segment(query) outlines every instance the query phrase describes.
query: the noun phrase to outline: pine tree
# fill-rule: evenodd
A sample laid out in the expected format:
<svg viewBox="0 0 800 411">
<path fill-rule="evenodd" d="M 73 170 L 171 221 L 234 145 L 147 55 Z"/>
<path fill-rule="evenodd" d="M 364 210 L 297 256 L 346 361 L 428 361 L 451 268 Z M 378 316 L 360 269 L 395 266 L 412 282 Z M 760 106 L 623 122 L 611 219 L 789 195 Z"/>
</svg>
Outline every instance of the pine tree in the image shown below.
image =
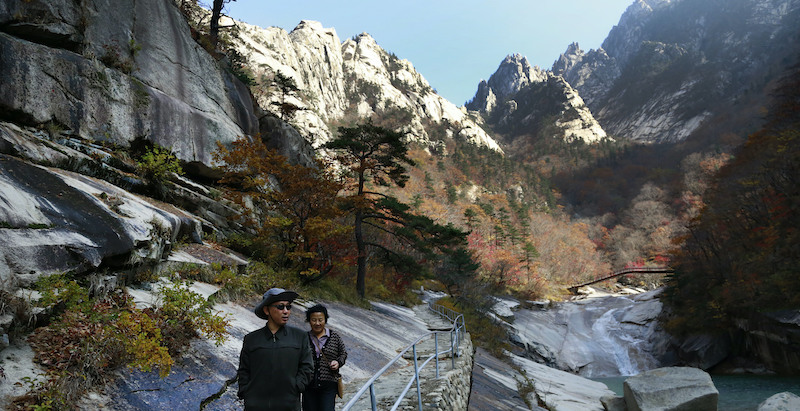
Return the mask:
<svg viewBox="0 0 800 411">
<path fill-rule="evenodd" d="M 409 158 L 407 145 L 403 140 L 403 134 L 377 126 L 369 122 L 352 127 L 340 127 L 338 136 L 326 144 L 326 148 L 335 151 L 335 157 L 349 174 L 352 194 L 348 198 L 349 208 L 354 215 L 353 225 L 357 254 L 356 290 L 363 299 L 366 289 L 367 253 L 368 247 L 377 250 L 382 262 L 398 271 L 415 274 L 421 271 L 420 260 L 433 258 L 437 251 L 456 249 L 466 245 L 466 233 L 450 225 L 444 226 L 437 224 L 430 218 L 412 213 L 411 207 L 390 196 L 369 189 L 368 185 L 383 187 L 394 185 L 403 188 L 409 178 L 405 166 L 416 164 Z M 365 232 L 368 228 L 392 240 L 392 244 L 367 238 Z"/>
</svg>

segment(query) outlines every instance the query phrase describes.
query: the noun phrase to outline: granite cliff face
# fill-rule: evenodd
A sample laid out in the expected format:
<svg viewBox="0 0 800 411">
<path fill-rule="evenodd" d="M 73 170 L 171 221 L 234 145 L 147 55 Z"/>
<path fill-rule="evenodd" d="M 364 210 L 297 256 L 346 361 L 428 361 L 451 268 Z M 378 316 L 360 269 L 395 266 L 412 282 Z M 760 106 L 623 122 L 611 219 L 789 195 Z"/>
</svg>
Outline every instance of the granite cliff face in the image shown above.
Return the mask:
<svg viewBox="0 0 800 411">
<path fill-rule="evenodd" d="M 238 22 L 239 33 L 235 41 L 238 49 L 256 70 L 256 76 L 270 78 L 279 73 L 292 79 L 301 92 L 289 98 L 289 102 L 299 108 L 290 121 L 315 148 L 329 140 L 337 125 L 345 125 L 370 117 L 396 119 L 395 126 L 408 134 L 410 139 L 423 143 L 433 149 L 442 146 L 443 138 L 459 138 L 477 145 L 501 152 L 499 145 L 465 112 L 435 93 L 423 76 L 416 71 L 411 63 L 383 50 L 370 35 L 364 33 L 341 43 L 334 29 L 323 27 L 319 22 L 303 21 L 291 32 L 275 27 L 263 28 Z M 270 107 L 281 100 L 282 96 L 274 92 L 267 92 L 257 96 L 261 107 Z"/>
<path fill-rule="evenodd" d="M 577 90 L 590 110 L 594 110 L 598 108 L 596 103 L 607 91 L 609 87 L 620 76 L 619 67 L 615 59 L 611 57 L 602 49 L 592 50 L 588 52 L 584 52 L 577 43 L 573 43 L 568 48 L 557 60 L 553 65 L 552 70 L 554 75 L 561 76 L 573 87 Z"/>
<path fill-rule="evenodd" d="M 258 127 L 249 90 L 193 40 L 188 24 L 172 2 L 151 0 L 132 2 L 117 0 L 76 2 L 68 1 L 32 1 L 8 0 L 0 5 L 0 112 L 5 119 L 26 126 L 50 125 L 84 139 L 105 141 L 125 145 L 137 138 L 145 138 L 172 149 L 181 160 L 203 166 L 211 165 L 211 151 L 216 149 L 215 141 L 230 142 L 240 136 L 257 133 Z"/>
<path fill-rule="evenodd" d="M 159 263 L 179 238 L 199 243 L 202 229 L 213 231 L 226 226 L 230 208 L 210 198 L 209 190 L 182 178 L 180 184 L 170 183 L 174 204 L 157 203 L 133 192 L 143 193 L 145 182 L 136 174 L 135 162 L 116 153 L 115 147 L 128 147 L 133 141 L 148 140 L 171 149 L 187 168 L 203 176 L 210 168 L 217 140 L 227 144 L 240 136 L 257 134 L 259 127 L 248 88 L 197 44 L 184 17 L 172 2 L 160 0 L 122 1 L 9 1 L 0 6 L 0 211 L 0 290 L 13 294 L 42 276 L 63 272 L 89 273 L 101 266 L 113 269 Z"/>
</svg>

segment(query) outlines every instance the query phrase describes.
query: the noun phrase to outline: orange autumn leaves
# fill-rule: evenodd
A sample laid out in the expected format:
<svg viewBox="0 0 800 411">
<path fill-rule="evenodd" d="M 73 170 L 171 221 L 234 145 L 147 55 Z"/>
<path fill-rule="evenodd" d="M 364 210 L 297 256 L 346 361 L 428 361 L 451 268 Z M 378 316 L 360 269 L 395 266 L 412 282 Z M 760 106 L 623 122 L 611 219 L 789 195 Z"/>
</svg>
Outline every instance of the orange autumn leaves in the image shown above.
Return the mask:
<svg viewBox="0 0 800 411">
<path fill-rule="evenodd" d="M 342 212 L 338 204 L 338 195 L 344 185 L 334 174 L 332 168 L 321 159 L 316 159 L 313 167 L 290 164 L 285 157 L 268 148 L 259 140 L 239 139 L 228 149 L 220 144 L 214 158 L 220 165 L 226 176 L 219 181 L 232 188 L 231 195 L 242 211 L 237 221 L 255 235 L 254 254 L 264 260 L 276 261 L 284 268 L 296 271 L 304 281 L 310 281 L 320 278 L 333 270 L 338 262 L 346 260 L 347 251 L 341 245 L 343 236 L 349 235 L 348 227 L 341 222 Z"/>
</svg>

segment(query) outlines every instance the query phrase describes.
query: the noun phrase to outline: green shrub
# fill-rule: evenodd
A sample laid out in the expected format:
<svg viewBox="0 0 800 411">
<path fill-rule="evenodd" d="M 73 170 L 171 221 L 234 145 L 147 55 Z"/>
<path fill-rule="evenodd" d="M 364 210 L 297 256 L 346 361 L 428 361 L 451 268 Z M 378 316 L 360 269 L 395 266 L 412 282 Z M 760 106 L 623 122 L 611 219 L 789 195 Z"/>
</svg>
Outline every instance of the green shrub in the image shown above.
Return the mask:
<svg viewBox="0 0 800 411">
<path fill-rule="evenodd" d="M 57 274 L 44 277 L 40 277 L 34 285 L 34 287 L 42 296 L 36 304 L 41 307 L 66 310 L 70 310 L 74 307 L 90 303 L 88 291 L 74 280 L 69 278 L 66 274 Z"/>
<path fill-rule="evenodd" d="M 168 149 L 155 145 L 145 152 L 137 163 L 137 169 L 142 176 L 152 185 L 162 185 L 168 181 L 169 176 L 173 173 L 180 175 L 184 174 L 179 161 L 175 155 Z"/>
<path fill-rule="evenodd" d="M 176 353 L 188 343 L 190 339 L 196 337 L 199 330 L 218 345 L 222 344 L 225 339 L 228 322 L 225 318 L 216 314 L 213 309 L 213 304 L 201 295 L 190 290 L 187 283 L 177 279 L 170 284 L 159 288 L 157 294 L 160 299 L 160 305 L 153 310 L 156 321 L 164 332 L 167 347 L 170 349 L 170 353 Z"/>
<path fill-rule="evenodd" d="M 163 344 L 162 332 L 154 320 L 143 312 L 134 310 L 135 311 L 121 313 L 115 325 L 111 331 L 115 337 L 124 342 L 123 346 L 127 357 L 127 366 L 149 372 L 155 367 L 159 369 L 159 375 L 163 378 L 169 374 L 173 361 L 167 349 Z"/>
<path fill-rule="evenodd" d="M 121 292 L 101 300 L 75 302 L 75 295 L 86 295 L 86 290 L 81 288 L 72 281 L 66 283 L 60 295 L 74 302 L 58 301 L 55 305 L 69 307 L 47 326 L 36 329 L 28 338 L 35 355 L 35 361 L 47 369 L 47 380 L 31 386 L 31 393 L 17 400 L 17 404 L 36 409 L 72 409 L 77 401 L 86 391 L 103 382 L 109 377 L 111 371 L 122 366 L 137 368 L 146 371 L 157 368 L 163 378 L 168 374 L 173 362 L 161 338 L 161 332 L 144 312 L 135 308 L 130 297 Z"/>
<path fill-rule="evenodd" d="M 255 288 L 253 278 L 249 275 L 241 275 L 236 273 L 228 267 L 220 267 L 216 272 L 216 276 L 213 282 L 221 286 L 221 289 L 216 294 L 226 301 L 246 301 L 255 295 L 260 294 Z"/>
</svg>

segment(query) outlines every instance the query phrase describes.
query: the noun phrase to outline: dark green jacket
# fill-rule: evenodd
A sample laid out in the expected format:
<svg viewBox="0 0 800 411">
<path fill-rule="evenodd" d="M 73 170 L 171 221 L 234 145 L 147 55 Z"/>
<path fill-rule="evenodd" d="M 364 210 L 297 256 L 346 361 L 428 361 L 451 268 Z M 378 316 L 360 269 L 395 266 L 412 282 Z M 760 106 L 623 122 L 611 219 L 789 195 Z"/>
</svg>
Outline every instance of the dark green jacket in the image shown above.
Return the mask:
<svg viewBox="0 0 800 411">
<path fill-rule="evenodd" d="M 314 363 L 306 332 L 290 326 L 283 326 L 274 336 L 266 326 L 246 335 L 243 341 L 238 370 L 238 396 L 245 401 L 245 410 L 300 411 L 300 393 L 304 391 L 313 377 Z"/>
</svg>

